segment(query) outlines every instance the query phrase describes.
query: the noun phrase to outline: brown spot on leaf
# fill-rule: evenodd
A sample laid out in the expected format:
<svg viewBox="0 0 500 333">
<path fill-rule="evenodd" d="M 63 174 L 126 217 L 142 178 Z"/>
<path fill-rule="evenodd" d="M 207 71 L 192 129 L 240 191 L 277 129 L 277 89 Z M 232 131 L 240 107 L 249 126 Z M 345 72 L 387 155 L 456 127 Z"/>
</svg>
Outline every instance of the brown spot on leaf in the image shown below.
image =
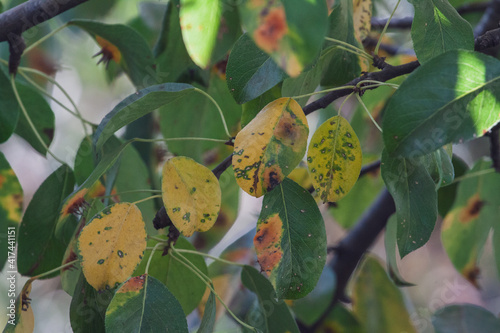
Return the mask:
<svg viewBox="0 0 500 333">
<path fill-rule="evenodd" d="M 462 269 L 462 275 L 473 285 L 478 289 L 480 289 L 480 287 L 477 280 L 480 274 L 480 269 L 474 264 L 476 263 L 468 264 L 468 265 Z"/>
<path fill-rule="evenodd" d="M 141 290 L 143 288 L 144 280 L 146 279 L 146 275 L 144 274 L 130 279 L 116 292 L 121 293 L 126 293 L 128 292 Z"/>
<path fill-rule="evenodd" d="M 263 18 L 259 27 L 255 30 L 254 35 L 254 39 L 256 43 L 259 47 L 265 51 L 270 53 L 277 50 L 279 48 L 279 44 L 282 38 L 286 35 L 288 31 L 288 27 L 286 21 L 285 12 L 283 7 L 280 7 L 271 9 L 267 12 L 263 12 L 263 14 L 267 14 Z"/>
<path fill-rule="evenodd" d="M 468 200 L 467 204 L 464 208 L 460 210 L 459 217 L 459 221 L 463 223 L 467 223 L 477 218 L 485 202 L 480 200 L 479 196 L 480 195 L 476 193 L 475 195 Z"/>
<path fill-rule="evenodd" d="M 281 240 L 283 231 L 282 226 L 283 224 L 278 213 L 275 213 L 259 224 L 254 240 L 254 244 L 257 254 L 258 261 L 261 267 L 261 268 L 268 276 L 274 268 L 278 266 L 283 254 L 281 247 Z"/>
<path fill-rule="evenodd" d="M 265 187 L 267 192 L 271 191 L 273 189 L 280 184 L 283 178 L 283 173 L 280 167 L 276 165 L 272 165 L 270 166 L 265 168 L 262 176 L 263 182 L 263 187 Z"/>
<path fill-rule="evenodd" d="M 305 143 L 306 137 L 303 135 L 306 134 L 303 127 L 298 125 L 296 121 L 292 116 L 293 114 L 296 117 L 293 113 L 284 112 L 274 129 L 274 135 L 277 140 L 281 141 L 284 145 L 289 146 L 302 146 L 302 142 L 299 142 L 302 138 Z"/>
</svg>

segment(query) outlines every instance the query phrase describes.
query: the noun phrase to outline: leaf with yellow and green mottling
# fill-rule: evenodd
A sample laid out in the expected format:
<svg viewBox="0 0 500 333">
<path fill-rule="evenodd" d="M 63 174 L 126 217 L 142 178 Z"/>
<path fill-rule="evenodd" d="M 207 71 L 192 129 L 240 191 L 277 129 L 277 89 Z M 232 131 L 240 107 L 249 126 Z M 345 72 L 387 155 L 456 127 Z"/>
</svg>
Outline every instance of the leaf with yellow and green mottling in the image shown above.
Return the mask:
<svg viewBox="0 0 500 333">
<path fill-rule="evenodd" d="M 312 176 L 313 184 L 320 196 L 323 202 L 335 202 L 342 198 L 352 189 L 358 178 L 362 164 L 362 153 L 359 141 L 354 131 L 347 120 L 340 116 L 334 116 L 322 124 L 316 131 L 313 136 L 309 145 L 307 160 L 309 171 Z"/>
<path fill-rule="evenodd" d="M 211 170 L 189 158 L 180 156 L 172 158 L 165 163 L 162 174 L 163 178 L 162 182 L 163 200 L 167 213 L 175 226 L 184 236 L 189 237 L 196 231 L 207 231 L 213 226 L 217 219 L 221 205 L 221 192 L 218 180 Z"/>
<path fill-rule="evenodd" d="M 95 216 L 90 223 L 83 228 L 78 240 L 79 254 L 82 258 L 81 264 L 83 272 L 88 283 L 98 290 L 115 287 L 130 277 L 142 259 L 146 246 L 146 236 L 145 225 L 140 210 L 132 203 L 119 203 L 106 208 Z"/>
<path fill-rule="evenodd" d="M 368 35 L 370 31 L 371 27 L 372 5 L 372 0 L 353 0 L 353 16 L 354 30 L 355 36 L 360 44 Z"/>
<path fill-rule="evenodd" d="M 20 184 L 14 172 L 2 153 L 0 151 L 0 269 L 2 268 L 8 256 L 8 230 L 16 230 L 21 220 L 23 196 L 23 192 Z M 10 226 L 14 229 L 9 229 Z"/>
<path fill-rule="evenodd" d="M 34 316 L 33 311 L 29 303 L 30 298 L 29 297 L 32 287 L 32 280 L 28 280 L 25 284 L 21 292 L 16 299 L 14 304 L 12 298 L 11 301 L 7 306 L 7 315 L 8 321 L 2 333 L 28 333 L 34 331 Z"/>
<path fill-rule="evenodd" d="M 309 130 L 307 120 L 301 107 L 296 101 L 290 98 L 280 98 L 265 106 L 250 123 L 245 126 L 237 135 L 234 142 L 234 152 L 232 163 L 238 185 L 246 192 L 255 197 L 259 197 L 270 191 L 282 182 L 285 177 L 299 164 L 305 152 Z"/>
<path fill-rule="evenodd" d="M 126 282 L 117 290 L 106 311 L 105 323 L 106 327 L 106 332 L 161 332 L 188 332 L 187 324 L 184 313 L 179 303 L 171 292 L 158 280 L 146 274 L 131 278 Z"/>
</svg>

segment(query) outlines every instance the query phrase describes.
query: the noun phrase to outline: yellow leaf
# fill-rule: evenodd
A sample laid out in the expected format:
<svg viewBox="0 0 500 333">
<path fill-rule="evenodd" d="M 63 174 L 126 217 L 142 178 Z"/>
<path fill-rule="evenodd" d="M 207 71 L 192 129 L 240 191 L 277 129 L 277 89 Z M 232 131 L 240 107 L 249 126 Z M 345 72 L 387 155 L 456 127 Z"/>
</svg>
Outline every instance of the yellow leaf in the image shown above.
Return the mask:
<svg viewBox="0 0 500 333">
<path fill-rule="evenodd" d="M 265 106 L 250 123 L 245 126 L 238 134 L 235 139 L 232 163 L 237 183 L 241 188 L 252 196 L 259 197 L 270 191 L 282 182 L 287 175 L 296 167 L 301 160 L 305 152 L 309 130 L 307 120 L 301 107 L 296 101 L 290 98 L 280 98 Z"/>
<path fill-rule="evenodd" d="M 371 0 L 353 0 L 353 19 L 355 36 L 358 41 L 362 45 L 361 43 L 368 35 L 371 29 L 371 25 L 372 7 Z"/>
<path fill-rule="evenodd" d="M 309 146 L 307 159 L 309 172 L 311 172 L 313 184 L 323 202 L 336 202 L 347 194 L 357 181 L 361 169 L 362 161 L 362 152 L 360 147 L 360 143 L 354 131 L 346 119 L 340 116 L 335 116 L 326 121 L 317 129 L 312 138 Z"/>
<path fill-rule="evenodd" d="M 163 169 L 162 192 L 163 190 L 163 201 L 168 215 L 177 229 L 187 237 L 191 236 L 196 231 L 206 231 L 210 229 L 217 219 L 221 204 L 221 192 L 218 180 L 211 170 L 187 157 L 174 157 L 166 162 Z"/>
<path fill-rule="evenodd" d="M 119 203 L 107 208 L 93 218 L 82 230 L 78 240 L 78 246 L 82 260 L 81 264 L 83 272 L 88 283 L 98 290 L 115 287 L 129 278 L 142 259 L 146 245 L 146 236 L 145 225 L 140 211 L 135 204 L 127 203 Z"/>
<path fill-rule="evenodd" d="M 31 300 L 29 297 L 32 287 L 32 281 L 34 280 L 29 279 L 25 284 L 23 288 L 15 301 L 12 298 L 7 305 L 7 323 L 3 333 L 28 333 L 34 331 L 34 315 L 30 304 Z M 7 281 L 9 281 L 9 274 L 7 277 Z"/>
</svg>

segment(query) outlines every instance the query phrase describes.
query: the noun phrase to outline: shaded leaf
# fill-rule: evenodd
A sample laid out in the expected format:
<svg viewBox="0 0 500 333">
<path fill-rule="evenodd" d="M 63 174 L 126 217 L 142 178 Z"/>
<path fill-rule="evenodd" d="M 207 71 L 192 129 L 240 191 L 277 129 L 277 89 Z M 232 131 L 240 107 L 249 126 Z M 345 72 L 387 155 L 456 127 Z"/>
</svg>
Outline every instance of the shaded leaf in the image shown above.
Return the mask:
<svg viewBox="0 0 500 333">
<path fill-rule="evenodd" d="M 264 197 L 262 209 L 257 225 L 257 229 L 254 241 L 258 261 L 262 269 L 268 276 L 277 294 L 277 298 L 295 299 L 303 297 L 313 290 L 323 270 L 326 258 L 326 234 L 323 220 L 316 203 L 309 193 L 291 180 L 285 179 L 277 188 Z"/>
<path fill-rule="evenodd" d="M 196 231 L 207 231 L 212 227 L 218 216 L 221 204 L 221 193 L 218 180 L 211 170 L 187 157 L 174 157 L 166 162 L 163 168 L 162 177 L 162 182 L 163 200 L 166 211 L 175 226 L 181 233 L 187 237 L 191 236 Z"/>
<path fill-rule="evenodd" d="M 489 333 L 494 333 L 500 331 L 500 321 L 495 315 L 483 308 L 472 304 L 463 304 L 459 305 L 450 305 L 440 309 L 433 314 L 432 319 L 432 323 L 437 333 L 470 333 L 474 332 Z"/>
<path fill-rule="evenodd" d="M 198 333 L 210 333 L 214 332 L 214 328 L 216 316 L 216 300 L 214 294 L 210 291 L 210 296 L 205 304 L 204 311 L 200 326 L 197 332 Z"/>
<path fill-rule="evenodd" d="M 447 186 L 441 187 L 438 191 L 438 211 L 440 216 L 444 217 L 449 212 L 453 205 L 455 200 L 457 188 L 459 183 L 452 183 Z M 453 169 L 455 174 L 455 178 L 461 177 L 465 174 L 468 169 L 468 167 L 466 163 L 456 155 L 453 155 L 452 158 Z"/>
<path fill-rule="evenodd" d="M 358 138 L 347 120 L 340 116 L 335 116 L 323 123 L 315 132 L 310 142 L 307 155 L 308 169 L 312 176 L 313 184 L 320 196 L 323 202 L 334 202 L 339 200 L 347 194 L 357 181 L 361 169 L 362 161 L 362 154 Z"/>
<path fill-rule="evenodd" d="M 133 29 L 128 26 L 120 24 L 106 24 L 94 21 L 86 20 L 71 20 L 68 24 L 76 26 L 84 30 L 91 35 L 102 48 L 102 54 L 104 61 L 108 60 L 112 60 L 121 66 L 132 82 L 138 89 L 146 87 L 152 83 L 156 83 L 156 72 L 154 66 L 154 61 L 152 53 L 147 43 L 142 36 Z"/>
<path fill-rule="evenodd" d="M 71 235 L 65 235 L 60 239 L 56 238 L 55 231 L 63 199 L 70 194 L 74 187 L 74 178 L 72 170 L 66 165 L 62 165 L 47 178 L 38 189 L 34 195 L 27 208 L 20 226 L 18 234 L 18 247 L 17 260 L 18 272 L 23 275 L 34 276 L 48 271 L 60 266 L 65 251 Z M 55 273 L 45 277 L 45 278 L 57 275 L 59 273 Z"/>
<path fill-rule="evenodd" d="M 355 279 L 353 289 L 353 312 L 363 325 L 371 331 L 376 332 L 396 333 L 405 332 L 416 332 L 415 328 L 413 327 L 402 296 L 399 290 L 390 280 L 378 260 L 371 256 L 367 256 L 360 268 Z M 397 312 L 397 316 L 393 315 Z"/>
<path fill-rule="evenodd" d="M 155 251 L 148 272 L 149 276 L 156 278 L 166 286 L 179 302 L 186 316 L 192 312 L 200 302 L 205 291 L 206 286 L 201 279 L 188 268 L 181 263 L 174 259 L 169 255 L 163 256 L 161 251 Z M 187 258 L 193 265 L 203 273 L 207 275 L 207 267 L 203 257 L 195 254 L 183 253 L 183 256 Z M 146 266 L 151 254 L 151 250 L 146 250 L 144 258 L 134 273 L 135 277 L 145 273 Z M 175 245 L 175 249 L 195 250 L 194 246 L 185 239 L 180 236 Z M 148 242 L 148 246 L 154 246 L 157 242 L 152 240 Z M 164 235 L 158 237 L 166 238 Z"/>
<path fill-rule="evenodd" d="M 244 266 L 241 272 L 241 279 L 244 286 L 257 295 L 259 307 L 256 316 L 251 317 L 248 321 L 249 324 L 262 330 L 267 333 L 283 333 L 287 332 L 294 333 L 299 333 L 299 330 L 287 306 L 284 301 L 276 298 L 276 294 L 270 282 L 254 268 L 250 266 Z M 270 311 L 271 305 L 273 311 Z"/>
<path fill-rule="evenodd" d="M 280 82 L 287 76 L 269 56 L 258 48 L 249 36 L 245 32 L 238 40 L 233 47 L 228 60 L 226 71 L 226 78 L 228 87 L 233 97 L 237 103 L 246 103 L 260 96 Z"/>
<path fill-rule="evenodd" d="M 474 50 L 474 38 L 472 28 L 468 22 L 462 18 L 448 1 L 428 0 L 409 0 L 415 8 L 415 14 L 412 25 L 411 31 L 411 35 L 416 55 L 420 63 L 424 63 L 438 55 L 454 49 L 461 49 Z"/>
<path fill-rule="evenodd" d="M 389 275 L 393 281 L 397 286 L 411 286 L 415 285 L 403 279 L 399 271 L 398 265 L 397 240 L 397 218 L 396 213 L 390 216 L 387 222 L 386 229 L 384 235 L 384 242 L 386 254 L 387 270 L 388 268 Z"/>
<path fill-rule="evenodd" d="M 82 259 L 81 263 L 83 272 L 88 283 L 98 290 L 113 288 L 127 279 L 133 272 L 142 259 L 146 245 L 146 235 L 144 223 L 141 213 L 134 204 L 126 203 L 118 203 L 105 209 L 93 217 L 92 221 L 84 227 L 78 239 L 79 254 Z"/>
<path fill-rule="evenodd" d="M 2 70 L 0 70 L 0 143 L 5 142 L 12 134 L 16 128 L 21 111 L 18 103 L 13 92 L 9 78 L 6 76 Z"/>
<path fill-rule="evenodd" d="M 168 83 L 153 86 L 140 90 L 124 99 L 111 111 L 105 116 L 99 125 L 94 135 L 93 142 L 98 152 L 104 144 L 117 130 L 164 105 L 174 101 L 184 96 L 195 87 L 187 84 L 175 83 Z"/>
<path fill-rule="evenodd" d="M 273 101 L 282 97 L 281 90 L 282 92 L 282 84 L 278 84 L 273 87 L 258 97 L 252 100 L 247 102 L 242 105 L 241 128 L 245 127 L 248 123 L 257 116 L 257 115 L 265 106 Z"/>
<path fill-rule="evenodd" d="M 203 68 L 208 67 L 216 41 L 221 17 L 221 7 L 218 0 L 180 0 L 180 9 L 179 13 L 181 25 L 182 36 L 188 52 L 192 60 L 199 66 Z"/>
<path fill-rule="evenodd" d="M 105 322 L 106 328 L 106 332 L 156 332 L 161 331 L 184 332 L 188 332 L 185 316 L 179 303 L 169 290 L 158 280 L 146 274 L 144 274 L 130 279 L 121 285 L 116 292 L 107 309 Z"/>
<path fill-rule="evenodd" d="M 338 303 L 329 313 L 323 322 L 315 332 L 316 333 L 328 333 L 332 332 L 339 333 L 365 333 L 365 330 L 356 317 L 352 312 L 343 306 Z"/>
<path fill-rule="evenodd" d="M 237 135 L 234 142 L 234 152 L 232 163 L 238 185 L 246 192 L 255 197 L 259 197 L 275 188 L 299 163 L 305 152 L 309 130 L 306 117 L 297 102 L 289 98 L 281 98 L 270 103 L 244 128 Z"/>
<path fill-rule="evenodd" d="M 2 269 L 8 257 L 8 252 L 14 252 L 15 244 L 16 243 L 14 235 L 21 221 L 23 202 L 23 190 L 13 170 L 2 152 L 0 152 L 0 269 Z M 9 270 L 14 270 L 14 262 L 8 264 Z"/>
<path fill-rule="evenodd" d="M 427 166 L 423 158 L 404 158 L 400 157 L 396 158 L 392 157 L 384 150 L 382 156 L 381 173 L 388 190 L 394 199 L 396 207 L 397 221 L 397 242 L 401 258 L 425 244 L 428 240 L 433 230 L 437 217 L 437 199 L 435 183 L 427 170 Z"/>
<path fill-rule="evenodd" d="M 496 98 L 500 93 L 500 61 L 480 53 L 458 50 L 445 53 L 434 58 L 416 69 L 401 85 L 389 101 L 383 119 L 383 136 L 386 149 L 388 153 L 408 157 L 413 157 L 432 152 L 448 143 L 462 142 L 482 135 L 500 120 L 500 116 L 498 112 L 500 105 Z"/>
</svg>

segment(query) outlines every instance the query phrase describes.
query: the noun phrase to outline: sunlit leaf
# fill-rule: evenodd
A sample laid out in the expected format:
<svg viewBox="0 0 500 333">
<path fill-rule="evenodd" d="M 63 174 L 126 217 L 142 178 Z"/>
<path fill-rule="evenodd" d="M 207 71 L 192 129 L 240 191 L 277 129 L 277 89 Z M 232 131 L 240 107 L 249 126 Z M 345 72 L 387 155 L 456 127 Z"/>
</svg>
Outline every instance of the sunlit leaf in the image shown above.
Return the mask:
<svg viewBox="0 0 500 333">
<path fill-rule="evenodd" d="M 47 178 L 38 189 L 31 200 L 27 208 L 20 226 L 18 234 L 18 248 L 17 259 L 18 269 L 19 273 L 29 276 L 34 276 L 48 271 L 60 266 L 64 253 L 72 233 L 65 235 L 58 239 L 55 235 L 55 230 L 58 220 L 62 202 L 64 198 L 70 194 L 74 186 L 74 178 L 73 173 L 67 165 L 62 165 Z"/>
<path fill-rule="evenodd" d="M 171 292 L 158 280 L 146 274 L 131 278 L 120 286 L 116 292 L 107 309 L 105 322 L 106 328 L 106 332 L 157 332 L 161 331 L 174 332 L 188 332 L 185 316 L 179 303 Z"/>
<path fill-rule="evenodd" d="M 0 269 L 3 267 L 8 257 L 8 252 L 14 252 L 15 244 L 15 237 L 13 237 L 21 221 L 23 198 L 23 192 L 20 184 L 13 170 L 10 166 L 3 153 L 0 151 Z M 16 266 L 11 266 L 9 270 L 13 270 Z M 9 234 L 11 235 L 9 239 Z M 13 265 L 13 263 L 8 265 Z"/>
<path fill-rule="evenodd" d="M 390 280 L 379 261 L 371 256 L 367 256 L 360 268 L 355 279 L 353 289 L 353 311 L 356 316 L 364 326 L 374 332 L 396 333 L 405 332 L 416 332 L 409 315 L 405 307 L 404 301 L 400 291 Z M 393 315 L 397 312 L 397 316 Z"/>
<path fill-rule="evenodd" d="M 496 172 L 462 180 L 458 186 L 457 194 L 454 205 L 443 221 L 441 232 L 442 243 L 448 256 L 455 267 L 463 276 L 473 284 L 478 286 L 477 278 L 479 274 L 478 262 L 484 245 L 492 227 L 497 226 L 500 209 L 500 199 L 497 192 L 500 187 L 500 176 Z M 491 167 L 491 161 L 481 160 L 465 175 L 485 171 Z"/>
<path fill-rule="evenodd" d="M 257 229 L 254 242 L 258 260 L 262 270 L 267 274 L 276 291 L 278 298 L 295 299 L 303 297 L 313 290 L 323 270 L 326 258 L 326 234 L 323 220 L 316 203 L 308 191 L 304 189 L 289 179 L 285 179 L 277 188 L 264 197 L 262 209 L 257 225 Z"/>
<path fill-rule="evenodd" d="M 425 244 L 429 239 L 436 222 L 437 216 L 437 203 L 436 186 L 432 178 L 427 169 L 428 165 L 425 158 L 393 158 L 384 150 L 382 156 L 381 173 L 388 190 L 393 197 L 396 205 L 397 223 L 397 242 L 399 251 L 401 258 Z"/>
<path fill-rule="evenodd" d="M 337 201 L 346 195 L 351 189 L 357 181 L 361 169 L 362 161 L 362 154 L 358 138 L 347 120 L 340 116 L 335 116 L 326 121 L 317 129 L 312 138 L 308 148 L 307 159 L 309 171 L 312 176 L 313 184 L 320 196 L 323 202 L 333 202 Z"/>
<path fill-rule="evenodd" d="M 111 111 L 105 116 L 99 125 L 94 135 L 93 141 L 98 152 L 104 144 L 117 130 L 164 105 L 174 101 L 184 96 L 195 88 L 189 84 L 173 83 L 168 83 L 153 86 L 140 90 L 124 99 Z"/>
<path fill-rule="evenodd" d="M 207 231 L 212 227 L 218 216 L 221 204 L 221 193 L 218 180 L 211 170 L 187 157 L 174 157 L 166 162 L 163 168 L 162 177 L 162 181 L 163 201 L 168 215 L 177 229 L 187 237 L 191 236 L 196 231 Z"/>
<path fill-rule="evenodd" d="M 246 126 L 237 135 L 234 144 L 234 152 L 232 163 L 238 185 L 246 192 L 255 197 L 259 197 L 270 191 L 283 181 L 286 176 L 298 165 L 305 152 L 309 130 L 307 120 L 301 108 L 295 100 L 288 98 L 281 98 L 270 103 Z"/>
<path fill-rule="evenodd" d="M 432 323 L 436 332 L 437 333 L 467 333 L 471 332 L 492 333 L 498 332 L 500 328 L 500 320 L 495 315 L 484 308 L 471 304 L 462 304 L 460 305 L 450 305 L 442 308 L 435 312 L 432 317 Z"/>
<path fill-rule="evenodd" d="M 414 47 L 418 60 L 423 64 L 438 55 L 447 51 L 455 49 L 461 49 L 474 50 L 474 38 L 471 26 L 466 20 L 462 18 L 448 1 L 428 0 L 409 0 L 415 8 L 415 16 L 413 20 L 411 31 L 411 35 Z"/>
<path fill-rule="evenodd" d="M 0 70 L 0 138 L 0 143 L 5 142 L 12 134 L 16 128 L 21 111 L 18 103 L 13 92 L 9 78 L 6 76 L 2 70 Z"/>
<path fill-rule="evenodd" d="M 239 10 L 243 26 L 259 48 L 271 55 L 275 62 L 291 76 L 295 78 L 307 66 L 313 62 L 319 52 L 327 26 L 327 13 L 326 2 L 319 0 L 308 1 L 300 0 L 291 0 L 289 1 L 247 1 L 239 6 Z"/>
<path fill-rule="evenodd" d="M 257 324 L 259 329 L 266 333 L 299 333 L 299 330 L 287 306 L 284 301 L 276 298 L 276 294 L 270 282 L 254 268 L 250 266 L 244 266 L 241 272 L 241 280 L 244 286 L 256 294 L 258 299 L 259 306 L 256 316 L 251 316 L 247 323 L 255 327 Z M 269 311 L 269 306 L 273 306 L 273 311 Z"/>
<path fill-rule="evenodd" d="M 181 25 L 182 36 L 188 52 L 194 62 L 199 66 L 203 68 L 207 67 L 210 62 L 211 57 L 216 41 L 219 28 L 221 13 L 221 7 L 218 0 L 180 0 L 180 9 L 179 13 Z"/>
<path fill-rule="evenodd" d="M 142 259 L 146 245 L 146 236 L 145 227 L 141 212 L 134 204 L 126 203 L 120 203 L 106 208 L 94 217 L 83 229 L 78 240 L 78 248 L 80 252 L 82 269 L 88 283 L 98 290 L 115 287 L 131 276 L 136 267 Z"/>
<path fill-rule="evenodd" d="M 447 52 L 430 60 L 415 70 L 401 85 L 391 98 L 385 110 L 383 121 L 383 136 L 386 149 L 388 153 L 408 157 L 413 157 L 426 154 L 434 151 L 448 143 L 462 142 L 482 135 L 500 120 L 500 104 L 497 99 L 500 93 L 500 61 L 480 53 L 461 50 Z"/>
<path fill-rule="evenodd" d="M 226 71 L 226 78 L 228 87 L 235 101 L 239 103 L 246 103 L 260 96 L 280 82 L 287 76 L 269 56 L 258 48 L 252 40 L 247 34 L 243 34 L 238 40 L 233 47 L 228 60 Z"/>
<path fill-rule="evenodd" d="M 29 298 L 32 287 L 32 280 L 28 280 L 23 287 L 17 298 L 15 300 L 11 298 L 7 306 L 7 323 L 2 333 L 29 333 L 34 331 L 34 316 L 32 308 L 30 304 L 31 299 Z M 15 280 L 12 282 L 7 279 L 7 281 L 15 284 Z"/>
<path fill-rule="evenodd" d="M 102 61 L 107 62 L 112 60 L 121 66 L 130 79 L 137 88 L 143 88 L 149 85 L 156 83 L 156 72 L 154 68 L 154 62 L 152 53 L 144 38 L 133 29 L 128 26 L 120 24 L 111 25 L 89 20 L 73 20 L 68 23 L 84 30 L 93 37 L 102 49 Z"/>
</svg>

